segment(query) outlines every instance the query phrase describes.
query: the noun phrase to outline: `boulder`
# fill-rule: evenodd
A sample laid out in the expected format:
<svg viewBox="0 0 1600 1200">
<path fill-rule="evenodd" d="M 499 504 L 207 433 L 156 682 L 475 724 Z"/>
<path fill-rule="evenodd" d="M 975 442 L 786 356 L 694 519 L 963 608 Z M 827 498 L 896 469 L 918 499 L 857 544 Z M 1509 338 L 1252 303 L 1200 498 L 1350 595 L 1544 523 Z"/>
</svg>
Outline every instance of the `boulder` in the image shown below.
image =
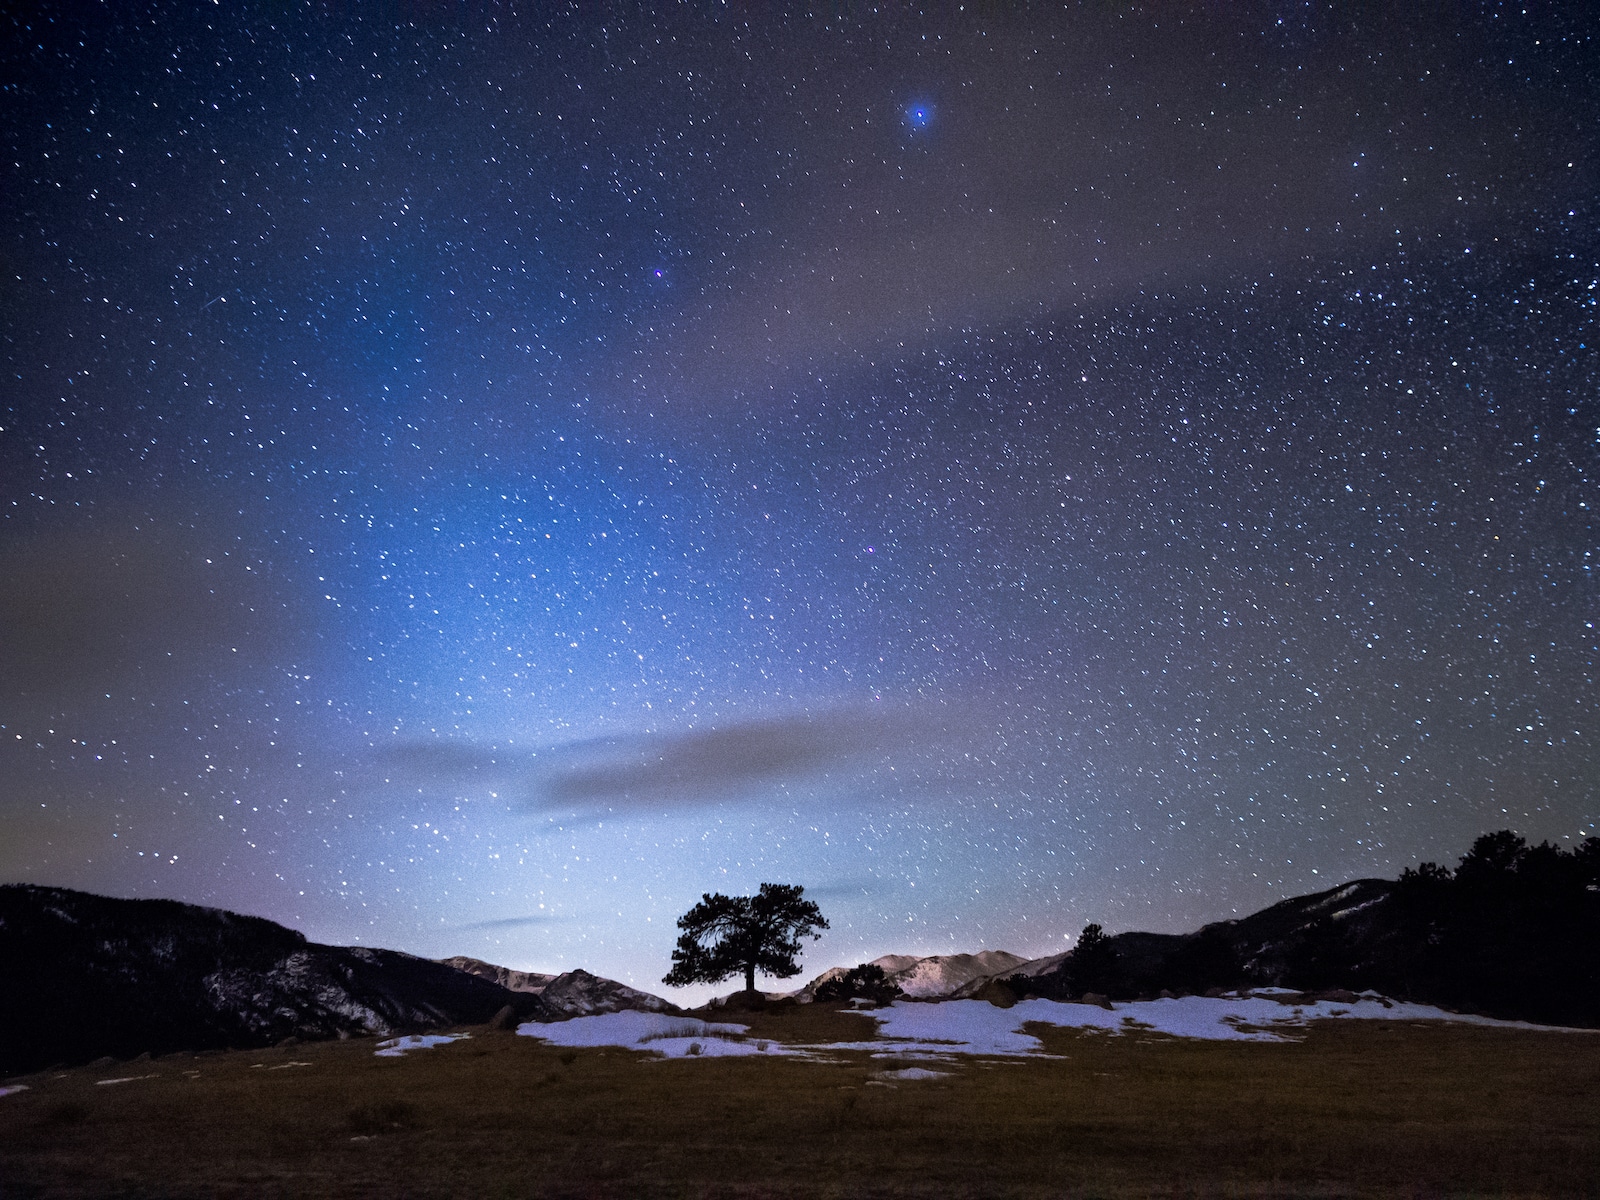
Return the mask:
<svg viewBox="0 0 1600 1200">
<path fill-rule="evenodd" d="M 488 1027 L 493 1030 L 506 1031 L 514 1030 L 519 1023 L 515 1010 L 509 1005 L 505 1005 L 495 1013 L 488 1023 Z"/>
<path fill-rule="evenodd" d="M 1018 994 L 1006 983 L 997 979 L 991 979 L 979 989 L 971 994 L 971 998 L 984 1001 L 1000 1008 L 1011 1008 L 1018 1002 Z"/>
<path fill-rule="evenodd" d="M 1108 997 L 1102 994 L 1093 992 L 1086 992 L 1080 998 L 1079 1003 L 1094 1005 L 1111 1011 L 1114 1007 Z"/>
<path fill-rule="evenodd" d="M 1354 1004 L 1359 1002 L 1360 997 L 1352 991 L 1340 988 L 1333 988 L 1306 994 L 1305 999 L 1309 1001 L 1323 1001 L 1346 1004 Z"/>
</svg>

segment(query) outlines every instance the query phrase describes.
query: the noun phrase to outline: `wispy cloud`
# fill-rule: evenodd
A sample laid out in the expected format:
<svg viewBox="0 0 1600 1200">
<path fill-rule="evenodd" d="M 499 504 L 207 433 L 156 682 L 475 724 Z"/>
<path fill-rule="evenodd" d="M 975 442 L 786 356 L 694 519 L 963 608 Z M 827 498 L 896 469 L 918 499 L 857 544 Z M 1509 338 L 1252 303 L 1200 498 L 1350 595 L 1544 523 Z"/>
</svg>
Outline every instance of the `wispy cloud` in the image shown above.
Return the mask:
<svg viewBox="0 0 1600 1200">
<path fill-rule="evenodd" d="M 833 779 L 843 782 L 893 762 L 948 748 L 956 725 L 945 712 L 877 709 L 859 706 L 757 719 L 691 730 L 588 739 L 540 749 L 453 742 L 418 742 L 395 748 L 381 759 L 384 780 L 431 792 L 459 794 L 485 790 L 543 812 L 584 814 L 602 810 L 663 810 L 758 797 L 783 787 Z"/>
<path fill-rule="evenodd" d="M 159 534 L 136 523 L 112 522 L 93 525 L 61 523 L 20 536 L 6 530 L 0 538 L 0 687 L 15 717 L 18 695 L 47 710 L 138 684 L 141 693 L 232 670 L 266 652 L 281 654 L 299 639 L 285 613 L 292 591 L 276 597 L 266 576 L 227 551 L 234 539 L 222 527 L 188 527 L 170 520 Z"/>
<path fill-rule="evenodd" d="M 860 876 L 806 885 L 807 896 L 816 900 L 832 900 L 855 899 L 865 896 L 872 896 L 902 890 L 903 884 L 868 876 Z"/>
<path fill-rule="evenodd" d="M 468 932 L 497 931 L 546 925 L 558 922 L 560 918 L 544 915 L 530 915 L 486 920 L 464 924 L 457 927 L 461 931 Z"/>
<path fill-rule="evenodd" d="M 740 723 L 683 733 L 646 736 L 602 747 L 589 746 L 572 761 L 554 769 L 541 781 L 540 797 L 548 806 L 585 807 L 593 805 L 668 806 L 730 798 L 751 790 L 814 779 L 905 748 L 918 739 L 918 725 L 909 719 L 888 717 L 865 710 L 838 710 L 820 715 L 801 714 Z"/>
</svg>

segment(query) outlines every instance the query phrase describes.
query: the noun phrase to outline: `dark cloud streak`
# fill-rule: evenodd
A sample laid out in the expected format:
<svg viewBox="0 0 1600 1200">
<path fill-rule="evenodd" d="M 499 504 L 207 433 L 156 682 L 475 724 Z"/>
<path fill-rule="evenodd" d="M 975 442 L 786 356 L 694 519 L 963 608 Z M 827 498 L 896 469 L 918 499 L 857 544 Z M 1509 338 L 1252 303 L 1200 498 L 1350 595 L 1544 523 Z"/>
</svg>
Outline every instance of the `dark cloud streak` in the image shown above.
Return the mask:
<svg viewBox="0 0 1600 1200">
<path fill-rule="evenodd" d="M 540 915 L 528 915 L 530 916 L 511 917 L 472 922 L 458 926 L 457 929 L 464 932 L 479 932 L 502 931 L 534 927 L 557 923 L 560 919 L 555 917 Z"/>
<path fill-rule="evenodd" d="M 738 797 L 741 792 L 800 782 L 909 745 L 913 731 L 906 722 L 849 710 L 819 715 L 803 715 L 747 722 L 679 735 L 648 738 L 558 771 L 543 784 L 543 798 L 555 806 L 615 804 L 656 807 Z"/>
<path fill-rule="evenodd" d="M 929 711 L 886 713 L 866 708 L 844 708 L 825 712 L 763 718 L 681 733 L 586 739 L 540 751 L 452 742 L 412 742 L 386 753 L 374 766 L 391 782 L 434 791 L 492 788 L 521 798 L 540 811 L 622 808 L 663 810 L 738 799 L 835 775 L 856 775 L 881 762 L 916 755 L 946 753 L 958 738 L 949 717 Z"/>
<path fill-rule="evenodd" d="M 12 711 L 77 709 L 94 700 L 193 696 L 202 688 L 257 672 L 267 662 L 282 663 L 309 652 L 308 606 L 251 555 L 237 552 L 238 539 L 221 529 L 169 516 L 139 520 L 48 522 L 26 533 L 0 538 L 0 693 L 16 698 Z"/>
</svg>

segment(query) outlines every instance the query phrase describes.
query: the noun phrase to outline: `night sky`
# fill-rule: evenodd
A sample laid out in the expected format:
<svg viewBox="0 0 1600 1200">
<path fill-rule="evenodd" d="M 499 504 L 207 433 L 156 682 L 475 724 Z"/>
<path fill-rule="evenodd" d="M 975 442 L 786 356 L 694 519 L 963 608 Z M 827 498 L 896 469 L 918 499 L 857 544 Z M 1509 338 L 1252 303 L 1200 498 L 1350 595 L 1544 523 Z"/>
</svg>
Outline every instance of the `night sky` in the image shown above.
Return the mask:
<svg viewBox="0 0 1600 1200">
<path fill-rule="evenodd" d="M 1452 863 L 1478 833 L 1503 828 L 1566 845 L 1600 830 L 1597 547 L 1600 47 L 1580 5 L 1083 4 L 1021 16 L 993 6 L 828 4 L 784 18 L 766 6 L 219 3 L 25 6 L 0 37 L 4 383 L 0 415 L 0 878 L 216 905 L 279 919 L 317 939 L 608 975 L 660 992 L 678 916 L 703 893 L 799 882 L 833 922 L 805 973 L 887 952 L 1063 951 L 1085 925 L 1176 931 L 1425 858 Z"/>
</svg>

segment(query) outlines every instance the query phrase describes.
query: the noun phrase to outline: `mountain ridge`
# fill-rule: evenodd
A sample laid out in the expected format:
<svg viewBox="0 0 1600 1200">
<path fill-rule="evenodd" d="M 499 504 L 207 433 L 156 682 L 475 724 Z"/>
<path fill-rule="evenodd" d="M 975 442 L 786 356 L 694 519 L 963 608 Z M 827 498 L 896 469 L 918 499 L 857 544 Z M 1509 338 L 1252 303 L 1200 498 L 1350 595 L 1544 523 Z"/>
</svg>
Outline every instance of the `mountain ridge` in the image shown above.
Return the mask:
<svg viewBox="0 0 1600 1200">
<path fill-rule="evenodd" d="M 532 992 L 533 973 L 507 972 L 506 978 L 524 985 L 518 991 L 496 982 L 501 968 L 472 959 L 477 971 L 392 950 L 322 945 L 270 920 L 169 900 L 127 900 L 38 885 L 14 884 L 0 886 L 0 1076 L 108 1056 L 125 1060 L 139 1054 L 269 1046 L 290 1038 L 305 1040 L 390 1035 L 487 1022 L 507 1011 L 516 1020 L 550 1020 L 635 1006 L 669 1012 L 668 1002 L 580 970 L 549 977 Z"/>
<path fill-rule="evenodd" d="M 915 978 L 919 988 L 899 990 L 911 999 L 984 998 L 1002 1004 L 1025 998 L 1131 1000 L 1271 987 L 1295 992 L 1364 991 L 1484 1016 L 1566 1026 L 1600 1027 L 1600 839 L 1590 839 L 1576 851 L 1527 846 L 1517 835 L 1504 832 L 1480 838 L 1453 873 L 1428 862 L 1394 880 L 1364 878 L 1282 901 L 1247 916 L 1209 923 L 1186 934 L 1132 932 L 1086 937 L 1071 951 L 957 979 L 923 964 L 976 956 L 883 956 L 870 964 L 884 969 L 884 985 Z M 803 1001 L 825 984 L 846 979 L 846 968 L 835 966 L 792 995 Z"/>
<path fill-rule="evenodd" d="M 998 950 L 934 956 L 886 955 L 866 965 L 881 973 L 832 967 L 794 993 L 764 994 L 768 1000 L 808 1001 L 827 983 L 830 1000 L 947 999 L 979 997 L 1003 1004 L 1029 997 L 1099 1001 L 1270 987 L 1300 991 L 1370 991 L 1463 1012 L 1556 1025 L 1600 1026 L 1600 837 L 1568 851 L 1503 832 L 1481 836 L 1454 871 L 1426 863 L 1394 880 L 1358 879 L 1182 934 L 1086 932 L 1072 951 L 1033 959 Z M 579 969 L 555 975 L 518 971 L 464 956 L 438 962 L 391 950 L 321 945 L 269 920 L 167 900 L 124 900 L 39 885 L 0 886 L 0 1076 L 99 1057 L 270 1045 L 283 1040 L 381 1035 L 510 1020 L 553 1020 L 630 1009 L 677 1013 L 670 1001 Z"/>
<path fill-rule="evenodd" d="M 1479 836 L 1454 870 L 1425 862 L 1392 880 L 1363 878 L 1281 901 L 1246 916 L 1213 922 L 1185 935 L 1131 931 L 1111 936 L 1090 925 L 1071 952 L 1023 962 L 1011 971 L 973 972 L 963 981 L 904 956 L 886 956 L 870 964 L 885 972 L 880 986 L 859 984 L 861 998 L 878 1001 L 892 992 L 891 979 L 921 979 L 920 998 L 982 998 L 1005 1004 L 1024 998 L 1119 1000 L 1268 987 L 1298 992 L 1365 991 L 1483 1016 L 1566 1026 L 1600 1027 L 1600 837 L 1589 837 L 1570 850 L 1546 842 L 1535 846 L 1509 829 Z M 848 973 L 841 966 L 824 973 L 801 991 L 848 990 Z"/>
</svg>

